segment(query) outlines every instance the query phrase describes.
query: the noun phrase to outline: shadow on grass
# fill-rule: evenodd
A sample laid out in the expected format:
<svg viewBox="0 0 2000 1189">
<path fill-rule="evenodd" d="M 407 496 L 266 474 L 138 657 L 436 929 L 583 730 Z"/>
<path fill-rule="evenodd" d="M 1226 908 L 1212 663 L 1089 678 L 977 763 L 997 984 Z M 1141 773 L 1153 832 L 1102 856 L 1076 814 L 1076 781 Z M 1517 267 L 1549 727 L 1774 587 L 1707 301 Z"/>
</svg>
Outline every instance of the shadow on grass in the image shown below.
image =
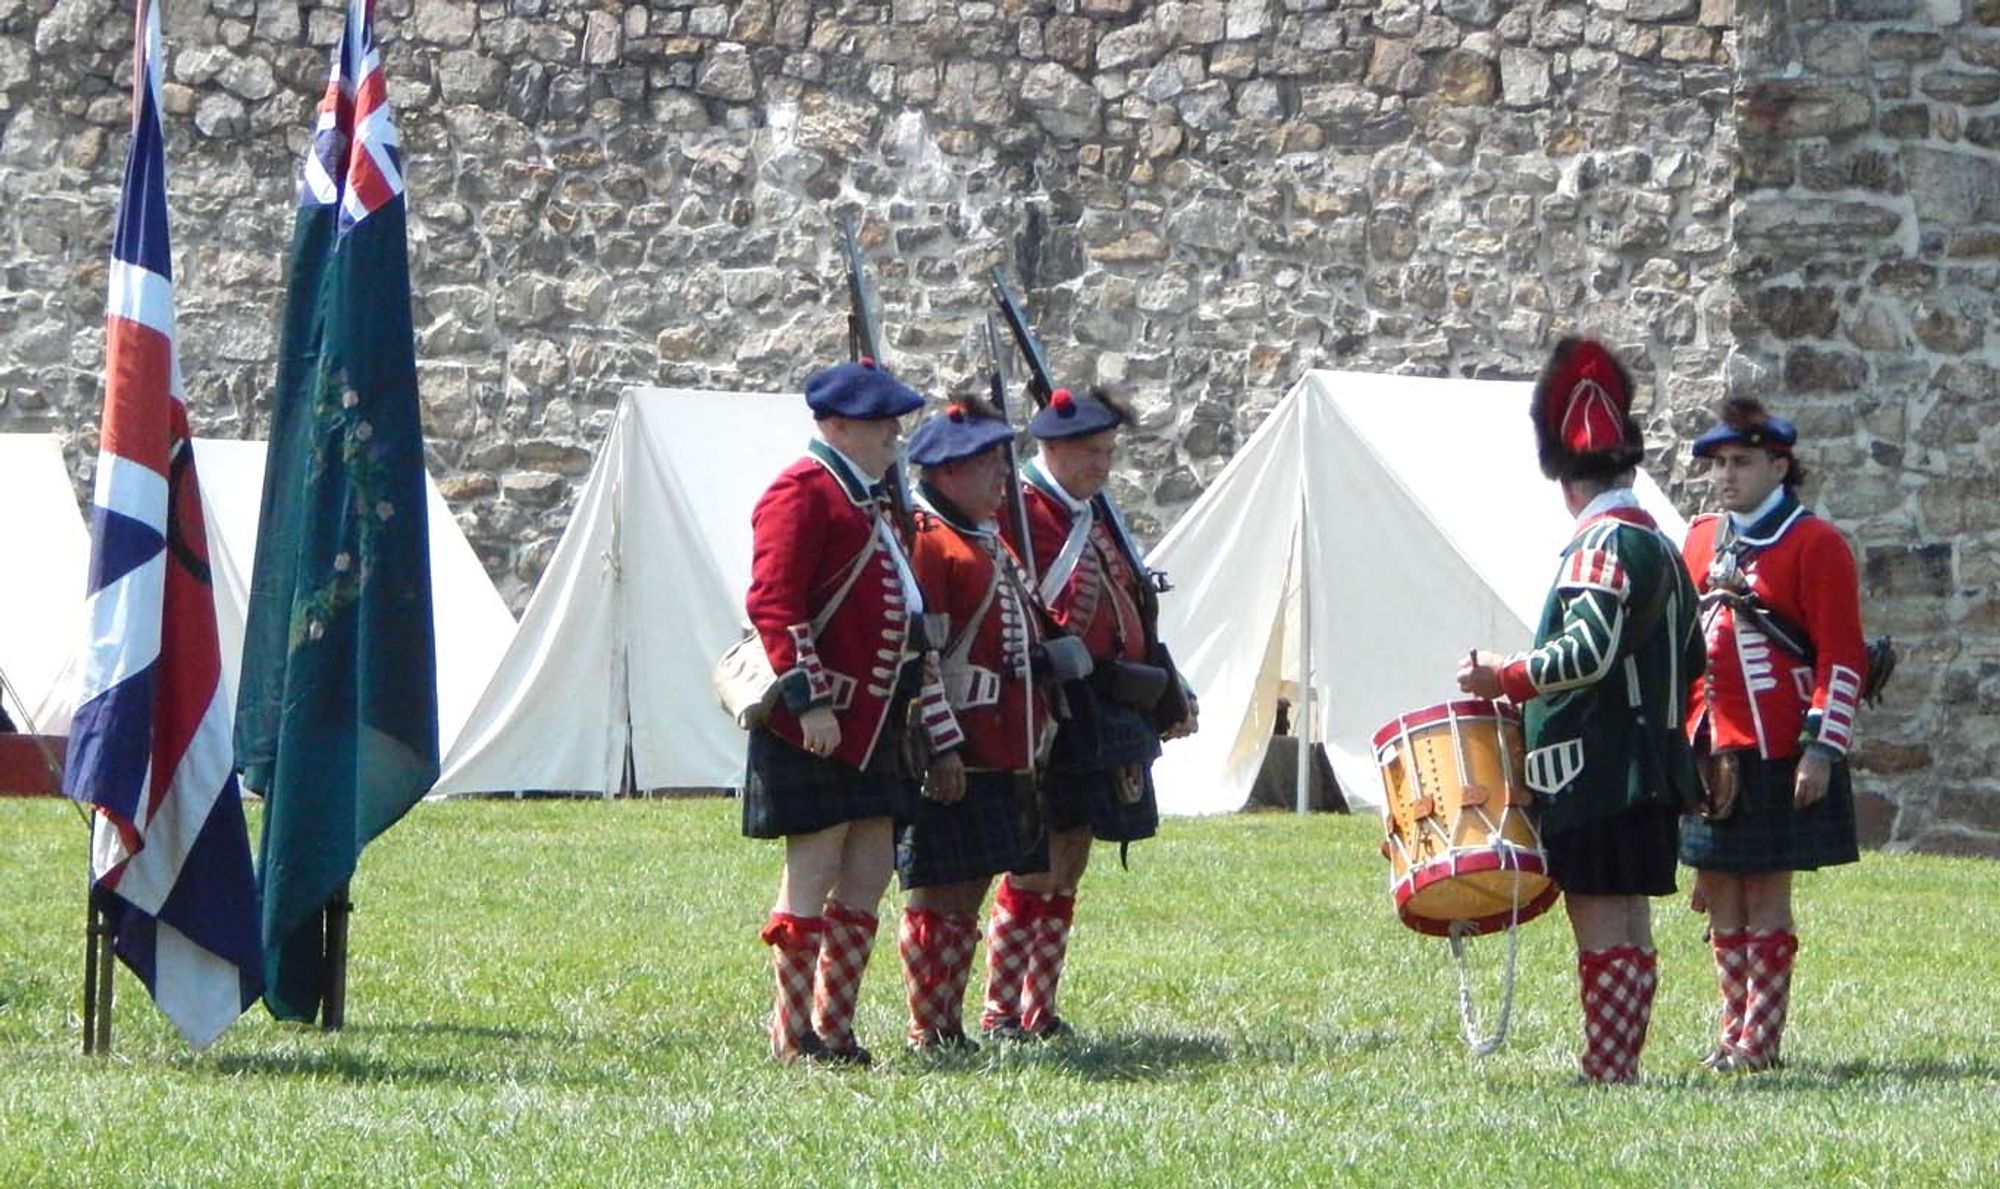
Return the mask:
<svg viewBox="0 0 2000 1189">
<path fill-rule="evenodd" d="M 209 1064 L 214 1071 L 227 1075 L 326 1078 L 357 1084 L 409 1084 L 474 1083 L 497 1079 L 498 1072 L 473 1066 L 418 1062 L 403 1058 L 390 1058 L 342 1049 L 308 1052 L 235 1054 L 218 1057 Z"/>
<path fill-rule="evenodd" d="M 1916 1087 L 1968 1082 L 2000 1083 L 2000 1067 L 1980 1057 L 1961 1060 L 1922 1059 L 1909 1061 L 1866 1059 L 1825 1064 L 1790 1063 L 1773 1074 L 1748 1076 L 1735 1083 L 1764 1092 L 1805 1089 L 1856 1089 L 1872 1084 L 1897 1084 Z M 1733 1084 L 1729 1079 L 1719 1079 L 1716 1084 Z"/>
<path fill-rule="evenodd" d="M 1209 1037 L 1131 1031 L 1098 1037 L 1079 1036 L 1055 1042 L 1015 1045 L 1000 1049 L 996 1054 L 997 1059 L 1032 1064 L 1092 1082 L 1139 1082 L 1177 1080 L 1208 1072 L 1230 1060 L 1230 1048 L 1222 1041 Z M 939 1063 L 937 1069 L 961 1068 L 970 1072 L 983 1068 L 986 1062 L 967 1062 L 962 1065 Z"/>
<path fill-rule="evenodd" d="M 465 1024 L 435 1021 L 363 1026 L 359 1031 L 362 1036 L 375 1033 L 420 1036 L 446 1036 L 482 1040 L 494 1040 L 516 1043 L 566 1044 L 575 1041 L 574 1035 L 547 1030 L 528 1030 L 512 1027 Z"/>
<path fill-rule="evenodd" d="M 563 1032 L 425 1021 L 409 1023 L 351 1026 L 335 1036 L 303 1024 L 287 1029 L 296 1040 L 315 1047 L 276 1052 L 222 1054 L 207 1064 L 215 1071 L 231 1075 L 328 1078 L 358 1084 L 417 1084 L 509 1082 L 529 1081 L 554 1085 L 582 1085 L 581 1080 L 557 1071 L 552 1055 L 564 1052 L 575 1040 Z M 409 1040 L 423 1037 L 440 1038 L 447 1052 L 464 1054 L 461 1060 L 426 1059 L 409 1053 Z"/>
</svg>

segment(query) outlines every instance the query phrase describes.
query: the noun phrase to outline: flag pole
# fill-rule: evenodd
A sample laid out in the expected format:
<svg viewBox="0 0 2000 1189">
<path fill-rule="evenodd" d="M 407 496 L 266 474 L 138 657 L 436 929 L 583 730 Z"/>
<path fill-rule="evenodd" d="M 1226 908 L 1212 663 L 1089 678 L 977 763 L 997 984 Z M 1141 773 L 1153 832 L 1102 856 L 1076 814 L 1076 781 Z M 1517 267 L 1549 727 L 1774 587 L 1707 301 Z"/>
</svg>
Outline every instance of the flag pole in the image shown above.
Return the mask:
<svg viewBox="0 0 2000 1189">
<path fill-rule="evenodd" d="M 344 1030 L 348 953 L 349 921 L 353 908 L 348 882 L 342 882 L 325 907 L 325 982 L 322 995 L 322 1030 L 330 1032 Z"/>
<path fill-rule="evenodd" d="M 83 1054 L 109 1057 L 111 1041 L 111 1022 L 113 1006 L 113 981 L 112 930 L 107 916 L 92 895 L 90 899 L 87 914 L 83 1019 Z"/>
</svg>

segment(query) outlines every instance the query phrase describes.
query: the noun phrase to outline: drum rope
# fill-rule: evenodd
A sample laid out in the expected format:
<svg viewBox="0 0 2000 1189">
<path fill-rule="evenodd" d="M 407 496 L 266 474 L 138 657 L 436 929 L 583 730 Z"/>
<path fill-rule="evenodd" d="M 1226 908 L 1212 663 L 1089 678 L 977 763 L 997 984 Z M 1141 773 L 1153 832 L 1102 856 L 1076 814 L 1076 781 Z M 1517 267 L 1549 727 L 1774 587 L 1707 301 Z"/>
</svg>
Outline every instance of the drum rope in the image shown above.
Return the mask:
<svg viewBox="0 0 2000 1189">
<path fill-rule="evenodd" d="M 1471 932 L 1472 922 L 1453 922 L 1448 929 L 1448 939 L 1458 975 L 1458 994 L 1462 1031 L 1473 1057 L 1485 1057 L 1499 1050 L 1504 1044 L 1509 1026 L 1516 982 L 1520 896 L 1520 881 L 1518 867 L 1512 882 L 1513 891 L 1507 928 L 1508 945 L 1501 1005 L 1495 1032 L 1482 1038 L 1480 1024 L 1473 1004 L 1466 959 L 1464 938 Z"/>
</svg>

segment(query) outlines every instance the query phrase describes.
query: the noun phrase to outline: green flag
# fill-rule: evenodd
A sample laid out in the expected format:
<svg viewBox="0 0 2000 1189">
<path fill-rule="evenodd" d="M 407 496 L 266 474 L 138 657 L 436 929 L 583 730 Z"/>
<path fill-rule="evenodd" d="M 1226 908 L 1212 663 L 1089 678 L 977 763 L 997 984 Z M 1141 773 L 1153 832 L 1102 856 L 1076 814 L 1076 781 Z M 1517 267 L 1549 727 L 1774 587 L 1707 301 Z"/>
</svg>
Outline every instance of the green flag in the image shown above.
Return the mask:
<svg viewBox="0 0 2000 1189">
<path fill-rule="evenodd" d="M 434 782 L 438 771 L 434 648 L 422 435 L 415 371 L 401 158 L 373 36 L 369 0 L 352 0 L 308 156 L 294 236 L 276 396 L 238 695 L 236 741 L 245 784 L 266 798 L 260 859 L 267 1008 L 281 1019 L 312 1020 L 318 1013 L 325 984 L 322 909 L 352 875 L 363 847 L 400 818 Z"/>
</svg>

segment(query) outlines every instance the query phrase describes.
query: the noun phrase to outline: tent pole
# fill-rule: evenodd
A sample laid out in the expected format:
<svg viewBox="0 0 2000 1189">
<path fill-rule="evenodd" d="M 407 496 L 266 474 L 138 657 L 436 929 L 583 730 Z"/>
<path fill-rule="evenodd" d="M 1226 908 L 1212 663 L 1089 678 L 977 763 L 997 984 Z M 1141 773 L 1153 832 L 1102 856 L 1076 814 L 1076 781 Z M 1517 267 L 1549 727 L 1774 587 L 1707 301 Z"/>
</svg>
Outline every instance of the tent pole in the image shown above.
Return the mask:
<svg viewBox="0 0 2000 1189">
<path fill-rule="evenodd" d="M 1311 671 L 1312 651 L 1310 564 L 1305 493 L 1301 484 L 1299 504 L 1297 555 L 1299 639 L 1297 643 L 1298 699 L 1293 721 L 1297 752 L 1296 793 L 1296 814 L 1305 815 L 1310 809 L 1312 762 L 1312 734 L 1314 690 Z"/>
</svg>

